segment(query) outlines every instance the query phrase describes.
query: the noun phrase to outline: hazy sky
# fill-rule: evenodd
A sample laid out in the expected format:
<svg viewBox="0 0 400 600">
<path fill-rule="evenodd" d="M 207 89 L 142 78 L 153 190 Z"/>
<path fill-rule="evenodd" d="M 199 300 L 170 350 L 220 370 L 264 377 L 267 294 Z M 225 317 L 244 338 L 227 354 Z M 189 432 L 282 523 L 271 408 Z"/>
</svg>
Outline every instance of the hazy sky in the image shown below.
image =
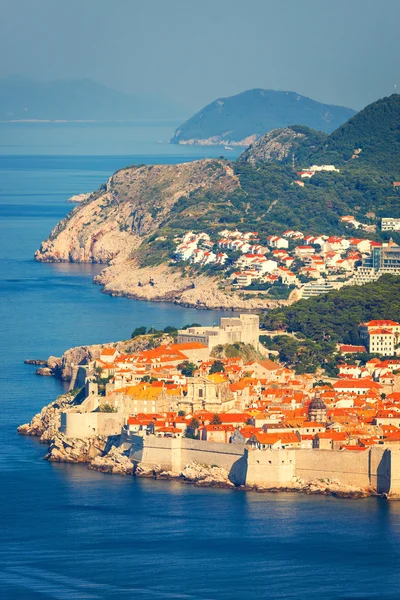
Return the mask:
<svg viewBox="0 0 400 600">
<path fill-rule="evenodd" d="M 0 0 L 0 76 L 15 74 L 41 79 L 74 78 L 90 78 L 129 93 L 143 92 L 158 93 L 178 101 L 190 110 L 196 110 L 216 98 L 256 87 L 295 91 L 320 101 L 350 106 L 357 109 L 380 97 L 391 94 L 395 81 L 400 86 L 400 0 Z"/>
</svg>

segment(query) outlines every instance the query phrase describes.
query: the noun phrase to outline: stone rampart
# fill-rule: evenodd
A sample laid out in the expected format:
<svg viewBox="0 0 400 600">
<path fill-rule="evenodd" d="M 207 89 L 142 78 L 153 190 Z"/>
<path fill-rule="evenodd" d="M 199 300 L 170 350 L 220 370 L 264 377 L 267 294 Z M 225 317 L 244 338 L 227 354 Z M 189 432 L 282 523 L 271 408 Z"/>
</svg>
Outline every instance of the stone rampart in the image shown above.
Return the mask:
<svg viewBox="0 0 400 600">
<path fill-rule="evenodd" d="M 400 495 L 400 449 L 390 450 L 380 446 L 362 451 L 316 450 L 303 449 L 259 450 L 242 445 L 205 442 L 184 438 L 166 438 L 154 436 L 130 435 L 131 448 L 130 457 L 132 461 L 150 469 L 157 467 L 163 470 L 178 473 L 187 465 L 193 462 L 210 466 L 217 466 L 229 471 L 230 479 L 237 485 L 269 487 L 286 487 L 296 476 L 306 482 L 330 479 L 345 485 L 353 486 L 383 494 Z"/>
<path fill-rule="evenodd" d="M 216 466 L 226 469 L 235 483 L 239 485 L 244 484 L 246 473 L 246 462 L 244 454 L 244 444 L 227 444 L 211 442 L 203 442 L 186 438 L 166 438 L 154 436 L 131 435 L 132 443 L 130 457 L 135 463 L 141 463 L 144 467 L 153 468 L 157 466 L 166 471 L 180 472 L 188 464 L 194 462 L 211 466 Z"/>
<path fill-rule="evenodd" d="M 63 412 L 61 415 L 61 423 L 60 430 L 66 437 L 82 439 L 93 437 L 102 436 L 116 435 L 120 434 L 122 426 L 124 425 L 125 419 L 124 415 L 116 413 L 112 413 L 92 412 L 88 413 L 68 412 Z"/>
<path fill-rule="evenodd" d="M 301 449 L 295 452 L 295 472 L 297 476 L 306 481 L 310 481 L 320 479 L 338 479 L 342 484 L 364 487 L 369 487 L 370 483 L 370 470 L 369 466 L 370 458 L 370 453 L 368 450 L 362 451 L 346 451 Z"/>
</svg>

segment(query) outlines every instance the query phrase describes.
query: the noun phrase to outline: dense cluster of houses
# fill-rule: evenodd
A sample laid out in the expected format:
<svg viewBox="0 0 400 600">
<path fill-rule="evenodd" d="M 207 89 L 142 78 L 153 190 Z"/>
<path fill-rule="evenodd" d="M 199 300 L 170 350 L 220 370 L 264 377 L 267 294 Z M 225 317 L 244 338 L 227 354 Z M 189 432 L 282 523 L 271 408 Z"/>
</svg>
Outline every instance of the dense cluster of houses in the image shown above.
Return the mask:
<svg viewBox="0 0 400 600">
<path fill-rule="evenodd" d="M 214 240 L 205 232 L 187 232 L 177 243 L 175 254 L 176 261 L 184 261 L 202 267 L 209 265 L 225 273 L 227 281 L 235 288 L 244 289 L 250 286 L 265 290 L 276 283 L 297 288 L 299 296 L 307 297 L 355 283 L 358 269 L 365 258 L 370 256 L 374 249 L 383 245 L 379 242 L 363 238 L 320 235 L 316 236 L 293 230 L 287 230 L 281 236 L 271 235 L 261 242 L 257 232 L 247 232 L 224 230 L 219 232 L 219 239 Z M 352 217 L 346 216 L 341 219 L 353 227 L 366 228 Z M 260 288 L 260 284 L 268 284 Z"/>
<path fill-rule="evenodd" d="M 245 361 L 240 357 L 216 359 L 212 357 L 209 345 L 196 342 L 164 344 L 152 349 L 124 355 L 115 348 L 104 348 L 98 358 L 85 366 L 87 399 L 73 410 L 79 413 L 86 402 L 92 411 L 119 413 L 123 418 L 123 430 L 127 436 L 138 433 L 163 437 L 192 437 L 205 442 L 238 443 L 253 445 L 261 449 L 290 448 L 328 449 L 361 452 L 373 445 L 385 445 L 400 444 L 400 359 L 372 359 L 363 366 L 351 359 L 352 355 L 367 350 L 364 346 L 341 345 L 339 349 L 346 361 L 340 364 L 338 377 L 325 382 L 310 374 L 296 375 L 293 370 L 267 358 Z M 394 336 L 400 332 L 400 324 L 390 321 L 380 322 L 372 321 L 361 326 L 370 334 L 380 327 L 391 327 Z"/>
</svg>

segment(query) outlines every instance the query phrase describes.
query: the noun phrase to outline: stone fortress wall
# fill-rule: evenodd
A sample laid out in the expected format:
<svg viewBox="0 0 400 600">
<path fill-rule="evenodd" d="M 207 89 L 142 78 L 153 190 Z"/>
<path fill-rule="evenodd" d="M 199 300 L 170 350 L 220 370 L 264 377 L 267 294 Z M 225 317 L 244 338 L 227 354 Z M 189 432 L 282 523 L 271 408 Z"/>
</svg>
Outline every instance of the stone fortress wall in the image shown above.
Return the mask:
<svg viewBox="0 0 400 600">
<path fill-rule="evenodd" d="M 206 345 L 210 350 L 218 345 L 232 344 L 236 342 L 240 342 L 253 345 L 255 348 L 259 348 L 259 316 L 252 314 L 241 314 L 235 317 L 226 317 L 220 319 L 220 325 L 213 327 L 191 327 L 185 330 L 179 330 L 178 335 L 178 343 L 187 343 L 198 342 Z"/>
<path fill-rule="evenodd" d="M 205 442 L 183 438 L 164 438 L 153 436 L 130 435 L 130 458 L 136 464 L 140 463 L 147 468 L 159 467 L 163 470 L 178 473 L 188 464 L 192 462 L 225 468 L 229 473 L 231 480 L 237 485 L 272 487 L 286 487 L 296 476 L 307 482 L 315 481 L 319 479 L 329 479 L 336 480 L 342 484 L 373 490 L 381 494 L 400 495 L 400 449 L 389 449 L 385 447 L 373 447 L 364 451 L 348 451 L 297 449 L 261 450 L 247 447 L 241 444 L 229 444 Z"/>
</svg>

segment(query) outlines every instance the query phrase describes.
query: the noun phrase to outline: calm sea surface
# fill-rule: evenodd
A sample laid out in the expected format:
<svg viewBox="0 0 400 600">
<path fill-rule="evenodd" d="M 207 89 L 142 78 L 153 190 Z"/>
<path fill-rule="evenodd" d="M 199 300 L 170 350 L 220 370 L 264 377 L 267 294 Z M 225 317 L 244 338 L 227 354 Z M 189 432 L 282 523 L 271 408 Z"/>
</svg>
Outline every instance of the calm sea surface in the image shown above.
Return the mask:
<svg viewBox="0 0 400 600">
<path fill-rule="evenodd" d="M 109 476 L 91 472 L 84 467 L 50 464 L 42 460 L 46 448 L 34 440 L 16 436 L 15 429 L 63 391 L 61 384 L 52 378 L 35 377 L 33 368 L 22 364 L 25 358 L 45 358 L 74 345 L 126 338 L 135 326 L 144 324 L 157 326 L 180 325 L 195 321 L 211 324 L 220 315 L 161 304 L 142 303 L 103 295 L 90 281 L 97 269 L 91 266 L 36 264 L 32 259 L 33 253 L 55 223 L 71 208 L 64 200 L 73 193 L 94 189 L 119 167 L 136 162 L 175 162 L 194 158 L 195 154 L 176 156 L 171 153 L 150 157 L 144 151 L 142 156 L 53 156 L 0 155 L 0 484 L 0 597 L 6 600 L 55 598 L 60 600 L 137 598 L 238 599 L 257 598 L 400 599 L 400 504 L 370 499 L 354 501 L 291 494 L 273 495 L 202 489 L 171 483 Z"/>
</svg>

